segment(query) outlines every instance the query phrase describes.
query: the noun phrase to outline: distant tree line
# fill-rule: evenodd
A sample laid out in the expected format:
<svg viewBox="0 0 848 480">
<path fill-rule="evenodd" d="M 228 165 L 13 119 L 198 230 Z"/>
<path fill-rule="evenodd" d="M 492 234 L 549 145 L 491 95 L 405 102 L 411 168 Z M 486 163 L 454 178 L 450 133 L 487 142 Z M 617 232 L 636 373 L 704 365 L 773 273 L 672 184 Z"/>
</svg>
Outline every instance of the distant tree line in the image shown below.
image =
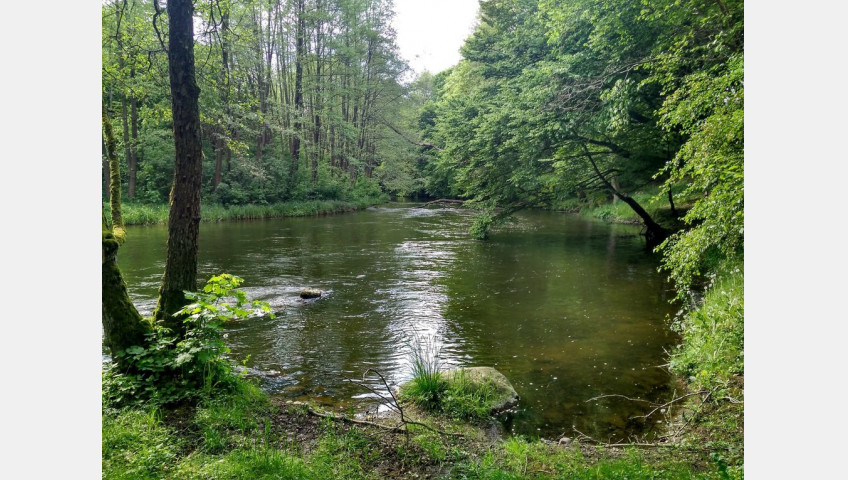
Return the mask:
<svg viewBox="0 0 848 480">
<path fill-rule="evenodd" d="M 200 112 L 203 149 L 203 195 L 206 200 L 226 204 L 268 203 L 307 198 L 341 198 L 355 187 L 368 192 L 386 176 L 389 190 L 399 191 L 411 176 L 381 165 L 415 149 L 385 126 L 407 94 L 401 82 L 409 67 L 399 58 L 391 25 L 392 3 L 387 0 L 211 0 L 194 2 L 196 75 L 200 93 Z M 166 54 L 169 20 L 160 2 L 145 0 L 113 0 L 102 5 L 103 98 L 107 113 L 117 126 L 116 139 L 122 156 L 124 196 L 133 202 L 167 203 L 173 177 L 174 149 Z M 108 196 L 110 179 L 104 162 L 104 196 Z"/>
</svg>

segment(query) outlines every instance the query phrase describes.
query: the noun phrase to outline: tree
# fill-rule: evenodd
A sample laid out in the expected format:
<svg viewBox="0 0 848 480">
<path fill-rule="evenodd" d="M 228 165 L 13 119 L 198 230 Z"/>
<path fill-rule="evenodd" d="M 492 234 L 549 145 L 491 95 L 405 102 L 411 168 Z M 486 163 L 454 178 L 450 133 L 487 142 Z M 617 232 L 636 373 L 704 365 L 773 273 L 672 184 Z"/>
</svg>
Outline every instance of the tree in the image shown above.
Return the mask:
<svg viewBox="0 0 848 480">
<path fill-rule="evenodd" d="M 645 13 L 646 21 L 659 23 L 668 34 L 657 43 L 655 51 L 656 60 L 650 67 L 652 78 L 668 92 L 660 111 L 660 123 L 667 130 L 676 132 L 684 138 L 684 143 L 664 168 L 669 177 L 667 187 L 676 182 L 686 186 L 684 193 L 697 199 L 683 219 L 690 227 L 670 237 L 659 249 L 664 253 L 663 263 L 676 283 L 678 293 L 682 296 L 692 284 L 693 280 L 720 260 L 744 256 L 744 1 L 689 1 L 679 2 L 667 1 L 654 3 Z"/>
<path fill-rule="evenodd" d="M 169 73 L 171 88 L 174 141 L 176 154 L 172 189 L 166 264 L 154 318 L 179 336 L 184 330 L 183 322 L 173 315 L 186 305 L 185 291 L 196 291 L 198 235 L 200 216 L 200 196 L 202 159 L 198 102 L 199 91 L 194 76 L 193 6 L 191 0 L 170 0 L 167 6 L 169 25 Z M 128 297 L 125 284 L 117 266 L 116 254 L 125 236 L 120 206 L 120 175 L 113 131 L 104 106 L 103 120 L 105 143 L 110 166 L 111 227 L 103 214 L 103 268 L 102 291 L 103 323 L 106 342 L 114 355 L 131 346 L 145 344 L 145 335 L 150 329 Z M 156 2 L 157 16 L 161 11 Z"/>
<path fill-rule="evenodd" d="M 183 321 L 172 316 L 187 304 L 184 291 L 195 291 L 197 287 L 197 259 L 201 196 L 202 164 L 202 152 L 198 98 L 200 93 L 195 78 L 193 14 L 194 10 L 192 0 L 169 0 L 167 4 L 168 22 L 168 59 L 175 151 L 175 166 L 170 201 L 166 263 L 154 318 L 176 332 L 183 332 Z"/>
<path fill-rule="evenodd" d="M 432 171 L 451 182 L 451 190 L 487 210 L 473 228 L 478 235 L 485 236 L 488 225 L 525 206 L 549 206 L 569 196 L 585 197 L 597 191 L 608 199 L 621 199 L 644 221 L 647 247 L 652 248 L 667 238 L 669 231 L 627 192 L 658 182 L 654 177 L 681 145 L 680 131 L 665 128 L 660 122 L 664 91 L 653 79 L 647 66 L 653 63 L 657 45 L 663 41 L 663 26 L 644 18 L 642 5 L 624 0 L 575 0 L 570 2 L 521 0 L 492 0 L 481 3 L 480 23 L 462 48 L 463 60 L 448 73 L 433 102 L 421 111 L 429 117 L 426 138 L 443 147 Z"/>
<path fill-rule="evenodd" d="M 102 121 L 105 147 L 107 155 L 111 180 L 110 185 L 110 220 L 103 211 L 102 221 L 102 322 L 106 343 L 114 356 L 119 352 L 133 346 L 145 344 L 145 336 L 151 329 L 150 323 L 144 320 L 133 304 L 128 295 L 126 286 L 117 263 L 117 252 L 126 237 L 122 218 L 120 201 L 121 195 L 120 169 L 116 151 L 116 144 L 111 123 L 103 106 Z"/>
</svg>

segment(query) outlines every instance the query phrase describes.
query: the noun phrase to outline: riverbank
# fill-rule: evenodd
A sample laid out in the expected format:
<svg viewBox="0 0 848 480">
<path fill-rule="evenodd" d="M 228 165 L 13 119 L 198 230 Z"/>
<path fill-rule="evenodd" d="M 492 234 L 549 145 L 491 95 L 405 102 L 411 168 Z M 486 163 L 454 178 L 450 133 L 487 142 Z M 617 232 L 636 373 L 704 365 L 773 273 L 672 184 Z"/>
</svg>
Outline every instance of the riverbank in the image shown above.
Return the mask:
<svg viewBox="0 0 848 480">
<path fill-rule="evenodd" d="M 706 438 L 650 447 L 600 447 L 578 439 L 570 442 L 552 443 L 515 437 L 501 439 L 488 436 L 485 429 L 459 423 L 441 422 L 439 428 L 462 436 L 440 434 L 411 424 L 408 434 L 392 432 L 376 425 L 355 424 L 318 416 L 314 410 L 302 406 L 273 401 L 253 387 L 237 395 L 206 401 L 198 407 L 175 410 L 127 410 L 120 412 L 103 412 L 102 478 L 168 479 L 262 479 L 269 478 L 314 479 L 410 479 L 414 478 L 543 479 L 577 478 L 586 479 L 679 479 L 696 477 L 706 479 L 742 478 L 741 469 L 728 464 L 724 456 L 714 454 Z"/>
<path fill-rule="evenodd" d="M 347 200 L 304 200 L 264 205 L 258 204 L 225 206 L 218 204 L 201 204 L 201 222 L 217 222 L 231 220 L 247 220 L 286 217 L 299 217 L 335 214 L 359 210 L 388 201 L 388 196 L 381 196 Z M 169 206 L 165 204 L 158 205 L 122 203 L 122 212 L 125 225 L 150 225 L 167 223 L 169 215 Z M 109 214 L 109 205 L 107 201 L 104 205 L 105 212 Z"/>
</svg>

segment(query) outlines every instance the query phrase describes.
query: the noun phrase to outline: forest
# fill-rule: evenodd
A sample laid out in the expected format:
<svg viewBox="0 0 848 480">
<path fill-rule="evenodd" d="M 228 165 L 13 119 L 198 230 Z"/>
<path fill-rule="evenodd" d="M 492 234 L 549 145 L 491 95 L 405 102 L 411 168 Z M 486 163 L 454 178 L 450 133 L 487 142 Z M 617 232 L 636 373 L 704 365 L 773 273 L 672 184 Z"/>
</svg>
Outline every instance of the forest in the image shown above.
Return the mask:
<svg viewBox="0 0 848 480">
<path fill-rule="evenodd" d="M 725 0 L 480 0 L 477 24 L 462 46 L 460 63 L 442 72 L 414 72 L 399 54 L 392 0 L 109 0 L 102 4 L 102 320 L 104 337 L 102 475 L 107 478 L 744 478 L 744 3 Z M 375 372 L 390 393 L 380 397 L 400 414 L 399 427 L 321 411 L 314 403 L 282 403 L 243 375 L 227 341 L 228 324 L 282 314 L 271 304 L 248 297 L 242 271 L 220 272 L 207 281 L 198 274 L 200 223 L 351 212 L 392 202 L 450 206 L 469 212 L 465 236 L 477 245 L 491 243 L 529 212 L 543 211 L 636 225 L 641 253 L 668 284 L 676 313 L 660 320 L 677 339 L 664 364 L 679 385 L 663 399 L 627 399 L 651 405 L 645 419 L 662 410 L 667 430 L 620 442 L 581 433 L 553 442 L 521 435 L 489 440 L 479 426 L 493 418 L 474 404 L 494 393 L 444 379 L 424 348 L 413 357 L 413 386 L 394 394 L 381 372 Z M 167 250 L 155 307 L 149 316 L 133 303 L 120 259 L 138 224 L 167 224 Z"/>
</svg>

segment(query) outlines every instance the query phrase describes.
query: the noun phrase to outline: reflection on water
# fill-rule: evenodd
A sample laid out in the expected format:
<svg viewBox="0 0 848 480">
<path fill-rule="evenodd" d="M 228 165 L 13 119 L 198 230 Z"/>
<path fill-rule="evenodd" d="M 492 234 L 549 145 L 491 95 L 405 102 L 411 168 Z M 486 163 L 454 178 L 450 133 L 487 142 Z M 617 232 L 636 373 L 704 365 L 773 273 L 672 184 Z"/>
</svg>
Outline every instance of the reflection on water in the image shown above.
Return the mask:
<svg viewBox="0 0 848 480">
<path fill-rule="evenodd" d="M 410 346 L 418 339 L 436 341 L 443 367 L 493 365 L 511 380 L 522 399 L 508 426 L 516 433 L 549 436 L 572 433 L 572 427 L 595 437 L 616 438 L 640 432 L 644 422 L 630 418 L 647 413 L 644 405 L 615 397 L 587 403 L 593 397 L 609 393 L 654 400 L 670 396 L 670 377 L 659 365 L 665 363 L 664 352 L 675 340 L 663 320 L 672 310 L 670 289 L 656 269 L 656 259 L 645 253 L 637 227 L 607 224 L 550 212 L 523 212 L 513 224 L 482 243 L 466 235 L 472 213 L 457 209 L 422 209 L 395 204 L 340 216 L 202 224 L 200 238 L 200 279 L 223 272 L 244 276 L 247 295 L 269 302 L 277 314 L 275 319 L 255 318 L 227 327 L 233 359 L 249 358 L 247 365 L 271 393 L 292 397 L 306 397 L 335 408 L 365 408 L 373 397 L 347 379 L 360 379 L 368 368 L 378 369 L 394 385 L 410 378 Z M 146 315 L 152 312 L 164 262 L 166 227 L 132 227 L 119 259 L 134 301 Z M 297 296 L 304 286 L 324 290 L 321 299 L 304 301 Z"/>
</svg>

